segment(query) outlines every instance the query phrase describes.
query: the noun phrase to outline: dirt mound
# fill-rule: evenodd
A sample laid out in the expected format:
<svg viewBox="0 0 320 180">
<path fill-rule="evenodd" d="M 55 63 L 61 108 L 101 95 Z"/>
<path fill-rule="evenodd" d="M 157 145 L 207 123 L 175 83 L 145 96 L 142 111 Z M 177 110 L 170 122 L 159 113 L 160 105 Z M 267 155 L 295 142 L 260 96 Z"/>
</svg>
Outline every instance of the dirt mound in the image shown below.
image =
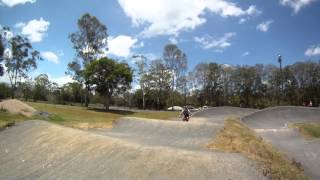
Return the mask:
<svg viewBox="0 0 320 180">
<path fill-rule="evenodd" d="M 36 110 L 32 107 L 18 100 L 14 99 L 9 99 L 11 100 L 7 100 L 0 102 L 0 109 L 4 109 L 11 113 L 23 114 L 24 115 L 30 117 L 36 113 Z"/>
<path fill-rule="evenodd" d="M 0 179 L 200 179 L 266 179 L 255 169 L 255 164 L 238 154 L 224 153 L 204 151 L 192 151 L 178 148 L 159 146 L 144 146 L 140 144 L 129 142 L 125 140 L 60 126 L 43 121 L 26 121 L 4 131 L 0 132 Z"/>
<path fill-rule="evenodd" d="M 251 114 L 242 118 L 243 122 L 244 122 L 253 128 L 276 128 L 285 127 L 289 124 L 291 123 L 306 122 L 320 122 L 320 109 L 318 108 L 303 107 L 287 106 L 284 106 L 280 107 L 276 107 L 264 109 Z"/>
</svg>

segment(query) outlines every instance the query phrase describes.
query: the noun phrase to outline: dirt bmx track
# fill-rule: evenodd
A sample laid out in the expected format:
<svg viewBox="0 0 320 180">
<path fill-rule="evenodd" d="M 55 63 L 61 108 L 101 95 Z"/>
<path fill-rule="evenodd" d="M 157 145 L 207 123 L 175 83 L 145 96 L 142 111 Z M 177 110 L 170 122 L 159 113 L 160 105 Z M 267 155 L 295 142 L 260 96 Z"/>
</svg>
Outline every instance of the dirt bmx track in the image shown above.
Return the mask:
<svg viewBox="0 0 320 180">
<path fill-rule="evenodd" d="M 320 139 L 311 140 L 307 140 L 301 136 L 296 129 L 289 128 L 290 124 L 294 123 L 305 122 L 315 122 L 320 123 L 320 108 L 298 107 L 276 107 L 274 108 L 268 108 L 254 113 L 241 118 L 248 126 L 256 130 L 256 132 L 266 140 L 272 143 L 276 147 L 285 153 L 289 157 L 296 160 L 296 161 L 301 162 L 307 176 L 314 180 L 320 179 Z"/>
<path fill-rule="evenodd" d="M 256 164 L 239 154 L 215 152 L 206 150 L 204 146 L 222 126 L 222 120 L 217 121 L 206 117 L 208 112 L 201 112 L 189 122 L 172 122 L 157 120 L 142 120 L 136 119 L 132 120 L 124 119 L 119 121 L 112 130 L 83 131 L 60 126 L 43 121 L 26 121 L 6 130 L 0 132 L 0 179 L 266 179 L 257 169 Z M 215 112 L 227 108 L 217 108 Z M 239 113 L 243 110 L 238 108 Z"/>
<path fill-rule="evenodd" d="M 201 112 L 195 115 L 190 122 L 151 120 L 132 118 L 125 118 L 116 123 L 112 129 L 98 129 L 86 131 L 69 128 L 38 120 L 22 122 L 15 126 L 0 132 L 0 179 L 266 179 L 257 169 L 256 164 L 239 154 L 210 151 L 206 150 L 205 145 L 223 126 L 223 120 L 228 117 L 240 117 L 244 123 L 255 130 L 258 134 L 284 152 L 290 157 L 302 163 L 306 173 L 311 179 L 320 179 L 319 169 L 320 165 L 320 140 L 305 140 L 296 130 L 288 128 L 289 123 L 302 122 L 320 122 L 320 110 L 316 108 L 290 107 L 276 107 L 258 111 L 254 109 L 246 109 L 230 107 L 218 107 Z"/>
</svg>

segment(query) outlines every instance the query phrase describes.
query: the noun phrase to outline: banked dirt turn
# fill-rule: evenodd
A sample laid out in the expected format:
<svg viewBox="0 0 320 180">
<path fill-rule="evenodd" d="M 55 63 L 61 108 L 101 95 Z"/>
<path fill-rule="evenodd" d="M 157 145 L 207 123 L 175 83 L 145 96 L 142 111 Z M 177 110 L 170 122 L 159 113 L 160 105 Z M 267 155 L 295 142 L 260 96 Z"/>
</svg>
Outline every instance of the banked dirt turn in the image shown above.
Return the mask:
<svg viewBox="0 0 320 180">
<path fill-rule="evenodd" d="M 222 120 L 218 121 L 207 117 L 210 111 L 217 115 L 224 107 L 197 114 L 191 122 L 170 122 L 158 120 L 131 120 L 125 119 L 121 121 L 111 130 L 85 131 L 64 127 L 43 121 L 27 121 L 0 132 L 0 179 L 266 179 L 257 169 L 256 164 L 239 154 L 206 151 L 205 145 L 222 126 Z M 243 114 L 242 109 L 238 108 L 239 114 Z"/>
<path fill-rule="evenodd" d="M 242 116 L 242 121 L 257 132 L 261 136 L 266 140 L 270 142 L 277 148 L 286 154 L 290 158 L 295 161 L 301 163 L 306 175 L 311 179 L 317 180 L 320 179 L 320 139 L 306 140 L 296 129 L 290 128 L 290 125 L 294 123 L 309 123 L 311 122 L 320 123 L 320 108 L 300 107 L 289 107 L 277 107 L 264 109 L 243 117 Z"/>
</svg>

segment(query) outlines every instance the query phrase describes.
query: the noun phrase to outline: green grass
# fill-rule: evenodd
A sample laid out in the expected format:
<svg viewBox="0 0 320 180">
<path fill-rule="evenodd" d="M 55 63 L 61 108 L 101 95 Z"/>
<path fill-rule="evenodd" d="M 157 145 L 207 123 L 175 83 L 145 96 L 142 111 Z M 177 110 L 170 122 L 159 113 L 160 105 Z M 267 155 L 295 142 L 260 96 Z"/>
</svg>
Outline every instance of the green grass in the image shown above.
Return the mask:
<svg viewBox="0 0 320 180">
<path fill-rule="evenodd" d="M 136 112 L 132 114 L 127 115 L 130 117 L 138 117 L 145 118 L 156 119 L 169 120 L 176 119 L 179 115 L 180 114 L 179 112 L 165 111 L 153 111 L 147 112 L 148 111 L 144 112 Z"/>
<path fill-rule="evenodd" d="M 254 131 L 247 127 L 239 121 L 234 119 L 227 119 L 223 130 L 221 130 L 211 143 L 207 145 L 208 149 L 230 152 L 242 153 L 249 158 L 257 162 L 262 171 L 264 175 L 271 179 L 290 180 L 295 180 L 300 179 L 302 180 L 307 179 L 304 173 L 300 163 L 293 160 L 290 161 L 288 158 L 278 151 L 272 146 L 256 135 Z"/>
<path fill-rule="evenodd" d="M 27 117 L 20 114 L 12 114 L 4 111 L 0 111 L 0 129 L 2 129 L 11 125 L 12 125 L 16 122 L 22 121 L 28 119 Z"/>
<path fill-rule="evenodd" d="M 292 127 L 298 128 L 299 132 L 307 138 L 320 138 L 320 123 L 297 123 L 292 125 L 294 126 Z"/>
<path fill-rule="evenodd" d="M 154 119 L 160 119 L 169 120 L 178 117 L 179 113 L 177 112 L 157 112 L 153 111 L 143 112 L 138 112 L 124 111 L 114 110 L 106 111 L 102 109 L 87 108 L 78 106 L 60 105 L 41 103 L 28 102 L 28 104 L 34 108 L 39 111 L 48 112 L 50 115 L 46 120 L 67 126 L 81 128 L 92 128 L 103 127 L 107 128 L 112 126 L 113 122 L 125 116 L 130 117 L 138 117 Z M 44 117 L 37 117 L 41 119 Z"/>
</svg>

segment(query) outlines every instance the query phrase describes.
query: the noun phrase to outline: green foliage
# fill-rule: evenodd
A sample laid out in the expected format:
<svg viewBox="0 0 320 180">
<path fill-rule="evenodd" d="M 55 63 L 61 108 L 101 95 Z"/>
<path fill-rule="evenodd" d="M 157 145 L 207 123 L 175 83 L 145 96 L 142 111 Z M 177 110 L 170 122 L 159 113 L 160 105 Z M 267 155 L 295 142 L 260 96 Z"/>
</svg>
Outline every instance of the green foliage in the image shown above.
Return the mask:
<svg viewBox="0 0 320 180">
<path fill-rule="evenodd" d="M 8 84 L 4 83 L 0 83 L 0 99 L 7 99 L 5 98 L 10 97 L 11 93 L 11 89 Z"/>
<path fill-rule="evenodd" d="M 88 64 L 92 61 L 98 57 L 98 55 L 103 53 L 103 52 L 107 47 L 106 40 L 108 36 L 107 31 L 107 27 L 99 21 L 96 17 L 89 14 L 90 13 L 84 13 L 78 21 L 78 25 L 79 31 L 72 33 L 69 37 L 71 41 L 73 44 L 73 46 L 76 51 L 76 55 L 83 60 L 84 65 Z"/>
<path fill-rule="evenodd" d="M 166 105 L 166 100 L 168 96 L 168 92 L 170 91 L 170 87 L 171 75 L 169 72 L 169 70 L 161 59 L 157 59 L 159 60 L 155 60 L 151 61 L 149 70 L 148 71 L 144 76 L 146 87 L 146 91 L 145 93 L 151 98 L 148 98 L 148 104 L 153 104 L 148 106 L 154 108 L 158 109 L 162 109 L 167 106 Z"/>
<path fill-rule="evenodd" d="M 46 96 L 49 94 L 49 90 L 51 83 L 49 80 L 48 75 L 44 74 L 39 74 L 35 79 L 34 91 L 33 95 L 33 99 L 34 101 L 41 100 L 46 101 L 48 97 Z"/>
<path fill-rule="evenodd" d="M 61 123 L 65 121 L 65 119 L 59 115 L 55 114 L 51 115 L 49 115 L 49 120 L 54 122 L 57 123 Z"/>
<path fill-rule="evenodd" d="M 181 50 L 174 44 L 167 44 L 164 48 L 163 55 L 163 59 L 166 65 L 166 66 L 171 73 L 171 106 L 173 107 L 175 104 L 175 99 L 174 92 L 175 88 L 177 85 L 176 78 L 177 80 L 180 76 L 181 75 L 185 73 L 187 69 L 187 58 L 185 53 Z"/>
<path fill-rule="evenodd" d="M 107 31 L 107 27 L 103 24 L 94 16 L 92 16 L 88 13 L 85 13 L 78 21 L 78 25 L 79 31 L 72 33 L 69 37 L 71 41 L 76 52 L 76 57 L 73 61 L 68 64 L 68 68 L 66 74 L 72 75 L 73 79 L 86 86 L 86 91 L 84 92 L 84 96 L 85 106 L 88 108 L 90 92 L 89 94 L 90 88 L 89 83 L 87 79 L 85 79 L 83 72 L 86 66 L 103 54 L 106 49 L 107 51 L 107 40 L 108 36 Z"/>
<path fill-rule="evenodd" d="M 247 106 L 249 106 L 250 102 L 249 102 L 251 94 L 252 96 L 255 89 L 254 90 L 254 85 L 261 84 L 261 81 L 258 81 L 261 79 L 257 79 L 257 71 L 252 67 L 247 67 L 243 66 L 245 67 L 240 67 L 232 74 L 231 78 L 235 83 L 235 91 L 238 92 L 241 98 L 241 101 Z"/>
<path fill-rule="evenodd" d="M 2 40 L 1 34 L 0 36 L 0 63 L 3 61 L 4 47 Z M 4 72 L 4 69 L 1 63 L 0 66 L 0 76 L 3 76 Z"/>
<path fill-rule="evenodd" d="M 2 64 L 1 64 L 3 60 L 4 56 L 5 47 L 6 39 L 4 36 L 6 35 L 6 31 L 7 31 L 10 29 L 6 27 L 2 27 L 0 30 L 0 76 L 3 76 L 4 74 L 4 68 Z"/>
<path fill-rule="evenodd" d="M 273 65 L 265 65 L 259 64 L 252 66 L 237 66 L 231 67 L 224 65 L 218 65 L 214 63 L 202 63 L 197 65 L 191 73 L 189 73 L 189 81 L 193 84 L 192 87 L 197 87 L 196 90 L 191 91 L 190 103 L 195 104 L 216 106 L 217 105 L 230 105 L 237 106 L 242 105 L 246 107 L 263 108 L 270 106 L 281 105 L 301 105 L 305 102 L 308 103 L 312 101 L 314 106 L 318 106 L 320 102 L 320 89 L 320 62 L 307 61 L 305 62 L 298 62 L 294 64 L 285 66 L 280 72 L 279 68 Z"/>
<path fill-rule="evenodd" d="M 7 70 L 6 70 L 10 80 L 10 83 L 12 87 L 12 98 L 14 98 L 18 83 L 20 82 L 22 78 L 27 78 L 30 71 L 37 68 L 37 60 L 41 60 L 40 54 L 38 51 L 34 50 L 31 44 L 27 38 L 23 38 L 22 36 L 19 35 L 13 36 L 9 42 L 11 49 L 12 55 L 10 56 L 6 56 L 4 59 Z"/>
<path fill-rule="evenodd" d="M 125 91 L 129 88 L 132 81 L 132 75 L 133 73 L 131 69 L 128 64 L 124 63 L 120 63 L 114 60 L 107 58 L 102 58 L 89 63 L 84 72 L 85 77 L 88 81 L 91 86 L 95 86 L 95 90 L 105 97 L 106 99 L 105 105 L 107 110 L 109 107 L 111 98 L 114 93 L 119 94 Z"/>
</svg>

